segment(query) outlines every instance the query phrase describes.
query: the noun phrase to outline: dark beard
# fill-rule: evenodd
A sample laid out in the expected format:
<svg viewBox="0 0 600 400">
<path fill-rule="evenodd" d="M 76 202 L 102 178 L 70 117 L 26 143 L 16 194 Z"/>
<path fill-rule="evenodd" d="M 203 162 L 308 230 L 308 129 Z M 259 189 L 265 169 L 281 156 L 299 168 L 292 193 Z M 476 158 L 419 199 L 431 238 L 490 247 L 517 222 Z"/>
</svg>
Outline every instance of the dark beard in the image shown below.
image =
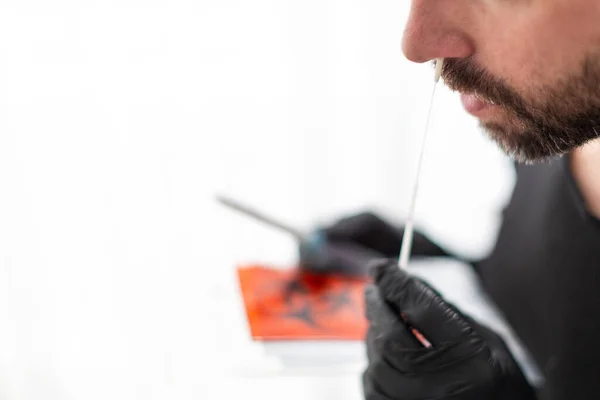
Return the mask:
<svg viewBox="0 0 600 400">
<path fill-rule="evenodd" d="M 506 153 L 519 162 L 534 162 L 564 154 L 600 136 L 600 62 L 590 56 L 583 64 L 578 74 L 566 77 L 552 87 L 545 87 L 538 91 L 536 101 L 528 101 L 501 80 L 491 75 L 481 68 L 471 59 L 445 59 L 442 76 L 450 89 L 466 93 L 475 92 L 484 98 L 504 108 L 508 118 L 501 123 L 491 122 L 481 124 L 489 135 Z"/>
</svg>

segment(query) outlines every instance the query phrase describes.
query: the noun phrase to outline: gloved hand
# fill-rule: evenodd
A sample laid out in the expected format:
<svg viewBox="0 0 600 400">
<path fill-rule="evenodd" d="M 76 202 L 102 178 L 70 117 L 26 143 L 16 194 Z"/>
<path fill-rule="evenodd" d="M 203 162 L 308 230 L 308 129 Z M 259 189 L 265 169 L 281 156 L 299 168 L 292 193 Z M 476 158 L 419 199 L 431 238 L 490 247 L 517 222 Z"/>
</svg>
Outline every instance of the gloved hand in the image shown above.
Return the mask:
<svg viewBox="0 0 600 400">
<path fill-rule="evenodd" d="M 399 269 L 396 261 L 376 261 L 370 268 L 375 283 L 366 287 L 366 313 L 370 324 L 367 336 L 368 367 L 363 375 L 363 387 L 366 400 L 530 400 L 536 398 L 535 391 L 529 384 L 501 338 L 495 333 L 463 315 L 424 282 Z M 409 326 L 421 332 L 432 344 L 432 348 L 426 348 L 417 341 L 411 332 Z"/>
<path fill-rule="evenodd" d="M 363 213 L 343 218 L 330 226 L 317 229 L 303 241 L 299 244 L 299 252 L 300 266 L 302 270 L 314 273 L 331 273 L 365 277 L 368 275 L 366 268 L 370 261 L 386 257 L 398 257 L 400 250 L 404 231 L 398 229 L 371 213 Z M 424 256 L 448 256 L 445 252 L 422 234 L 415 232 L 412 253 L 413 257 Z"/>
<path fill-rule="evenodd" d="M 354 215 L 346 216 L 323 230 L 329 240 L 335 241 L 352 242 L 367 248 L 387 258 L 398 257 L 400 251 L 404 230 L 400 229 L 385 221 L 375 214 L 369 212 L 365 212 Z M 449 256 L 446 252 L 423 234 L 415 230 L 413 240 L 412 255 L 417 257 L 422 256 L 432 257 L 437 256 Z"/>
</svg>

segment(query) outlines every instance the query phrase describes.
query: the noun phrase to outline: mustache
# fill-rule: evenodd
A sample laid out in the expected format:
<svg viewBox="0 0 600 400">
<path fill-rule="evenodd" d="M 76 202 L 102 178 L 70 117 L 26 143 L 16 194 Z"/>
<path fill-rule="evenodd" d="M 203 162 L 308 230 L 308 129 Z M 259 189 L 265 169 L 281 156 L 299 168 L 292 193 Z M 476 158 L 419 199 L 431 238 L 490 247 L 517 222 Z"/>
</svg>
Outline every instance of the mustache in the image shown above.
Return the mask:
<svg viewBox="0 0 600 400">
<path fill-rule="evenodd" d="M 464 93 L 473 93 L 491 102 L 510 109 L 524 116 L 528 113 L 526 103 L 519 94 L 512 89 L 501 79 L 494 76 L 477 64 L 477 62 L 471 58 L 457 59 L 459 58 L 446 58 L 442 70 L 442 77 L 447 86 L 452 90 Z"/>
</svg>

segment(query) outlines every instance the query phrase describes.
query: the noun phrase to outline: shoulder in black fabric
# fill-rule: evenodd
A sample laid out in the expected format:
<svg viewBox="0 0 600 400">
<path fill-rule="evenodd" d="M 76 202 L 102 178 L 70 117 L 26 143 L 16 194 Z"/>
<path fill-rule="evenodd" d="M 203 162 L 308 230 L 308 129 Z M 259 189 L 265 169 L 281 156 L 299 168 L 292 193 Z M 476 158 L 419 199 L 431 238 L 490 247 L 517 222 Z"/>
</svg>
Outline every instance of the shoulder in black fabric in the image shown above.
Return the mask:
<svg viewBox="0 0 600 400">
<path fill-rule="evenodd" d="M 536 360 L 546 380 L 544 399 L 595 399 L 600 390 L 600 230 L 591 216 L 585 212 L 564 159 L 558 159 L 553 162 L 519 167 L 517 171 L 517 182 L 510 202 L 504 213 L 504 218 L 495 249 L 489 257 L 478 264 L 477 268 L 485 287 Z"/>
</svg>

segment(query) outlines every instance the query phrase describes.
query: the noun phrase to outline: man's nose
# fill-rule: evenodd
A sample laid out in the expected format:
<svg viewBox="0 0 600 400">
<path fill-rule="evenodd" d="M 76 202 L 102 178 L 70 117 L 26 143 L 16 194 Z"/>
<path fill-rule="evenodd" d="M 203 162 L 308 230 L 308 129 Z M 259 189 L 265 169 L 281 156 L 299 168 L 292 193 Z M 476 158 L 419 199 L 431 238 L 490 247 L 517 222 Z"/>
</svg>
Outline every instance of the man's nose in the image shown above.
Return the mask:
<svg viewBox="0 0 600 400">
<path fill-rule="evenodd" d="M 466 29 L 468 25 L 468 15 L 461 11 L 460 5 L 463 1 L 451 2 L 442 2 L 438 0 L 413 0 L 409 17 L 403 36 L 403 53 L 411 61 L 420 63 L 439 58 L 467 58 L 475 52 L 473 41 L 469 36 Z M 443 10 L 440 5 L 445 6 Z"/>
</svg>

